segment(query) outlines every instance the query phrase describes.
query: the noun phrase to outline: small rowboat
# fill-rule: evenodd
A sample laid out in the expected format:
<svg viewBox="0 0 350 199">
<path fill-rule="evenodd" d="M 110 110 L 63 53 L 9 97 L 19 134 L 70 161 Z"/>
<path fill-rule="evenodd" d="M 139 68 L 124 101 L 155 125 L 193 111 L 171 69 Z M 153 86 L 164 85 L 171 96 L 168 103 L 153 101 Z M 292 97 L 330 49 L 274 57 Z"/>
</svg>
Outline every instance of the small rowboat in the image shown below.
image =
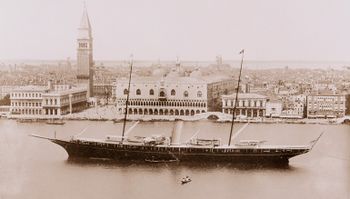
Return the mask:
<svg viewBox="0 0 350 199">
<path fill-rule="evenodd" d="M 186 177 L 181 180 L 181 184 L 184 185 L 182 184 L 186 184 L 192 181 L 187 175 Z"/>
</svg>

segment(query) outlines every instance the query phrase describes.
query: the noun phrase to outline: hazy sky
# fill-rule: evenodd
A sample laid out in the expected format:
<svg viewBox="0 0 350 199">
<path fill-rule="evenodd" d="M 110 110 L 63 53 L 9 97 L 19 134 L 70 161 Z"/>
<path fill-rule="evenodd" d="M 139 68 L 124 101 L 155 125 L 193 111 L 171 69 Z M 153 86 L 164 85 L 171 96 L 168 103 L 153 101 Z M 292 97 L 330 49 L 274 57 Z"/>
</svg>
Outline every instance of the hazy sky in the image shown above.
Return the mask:
<svg viewBox="0 0 350 199">
<path fill-rule="evenodd" d="M 122 60 L 128 58 L 130 53 L 134 54 L 135 59 L 160 60 L 174 60 L 177 56 L 185 60 L 214 60 L 216 55 L 222 55 L 224 59 L 239 59 L 238 53 L 241 48 L 245 48 L 247 60 L 298 60 L 350 61 L 350 0 L 215 0 L 209 1 L 197 0 L 88 0 L 86 2 L 93 30 L 94 44 L 94 59 Z M 63 59 L 67 57 L 76 58 L 76 42 L 77 32 L 83 9 L 83 0 L 0 0 L 0 59 Z"/>
</svg>

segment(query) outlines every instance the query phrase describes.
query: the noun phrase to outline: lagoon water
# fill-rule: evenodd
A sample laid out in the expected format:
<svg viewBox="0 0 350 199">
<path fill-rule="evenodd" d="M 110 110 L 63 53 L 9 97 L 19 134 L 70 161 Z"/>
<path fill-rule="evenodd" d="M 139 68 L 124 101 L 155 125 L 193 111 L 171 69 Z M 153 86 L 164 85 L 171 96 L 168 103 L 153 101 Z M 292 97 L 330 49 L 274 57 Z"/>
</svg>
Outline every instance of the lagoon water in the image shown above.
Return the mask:
<svg viewBox="0 0 350 199">
<path fill-rule="evenodd" d="M 28 134 L 34 133 L 45 136 L 54 136 L 55 131 L 58 138 L 68 138 L 86 129 L 81 136 L 86 137 L 102 138 L 106 135 L 120 135 L 122 123 L 82 121 L 67 121 L 65 125 L 59 126 L 48 125 L 44 123 L 18 123 L 13 120 L 0 119 L 0 199 L 15 198 L 51 199 L 72 198 L 121 198 L 125 199 L 138 198 L 191 198 L 195 199 L 212 198 L 317 198 L 350 198 L 350 125 L 267 124 L 251 124 L 235 140 L 250 139 L 267 140 L 269 144 L 306 144 L 317 137 L 321 131 L 325 131 L 323 136 L 311 152 L 291 159 L 288 166 L 282 167 L 240 164 L 192 163 L 153 163 L 116 162 L 89 160 L 78 161 L 68 160 L 68 156 L 64 149 L 46 140 L 29 137 Z M 185 122 L 183 132 L 182 141 L 184 142 L 199 130 L 199 137 L 206 138 L 221 138 L 223 143 L 227 141 L 229 135 L 230 123 L 200 122 Z M 172 122 L 149 122 L 140 124 L 132 131 L 131 135 L 144 135 L 161 134 L 169 136 L 173 126 Z M 180 179 L 187 175 L 192 178 L 192 182 L 184 185 L 180 185 Z M 243 125 L 237 124 L 235 130 Z"/>
</svg>

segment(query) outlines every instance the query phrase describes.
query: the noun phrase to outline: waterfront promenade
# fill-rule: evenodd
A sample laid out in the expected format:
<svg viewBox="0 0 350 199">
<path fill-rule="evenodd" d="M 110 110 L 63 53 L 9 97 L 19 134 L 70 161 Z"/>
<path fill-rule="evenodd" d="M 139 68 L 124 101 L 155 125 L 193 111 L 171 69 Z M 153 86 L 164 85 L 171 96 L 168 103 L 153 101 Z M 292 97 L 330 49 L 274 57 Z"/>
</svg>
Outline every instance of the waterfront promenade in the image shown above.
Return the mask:
<svg viewBox="0 0 350 199">
<path fill-rule="evenodd" d="M 104 121 L 109 120 L 119 121 L 124 119 L 124 115 L 118 114 L 117 109 L 114 105 L 108 105 L 106 106 L 99 106 L 88 109 L 82 112 L 72 114 L 63 116 L 63 119 L 70 120 L 100 120 Z M 129 120 L 154 121 L 173 121 L 176 119 L 187 121 L 207 120 L 210 116 L 214 116 L 218 118 L 217 121 L 220 122 L 230 122 L 232 119 L 232 115 L 219 112 L 209 112 L 192 116 L 168 116 L 166 117 L 162 115 L 128 115 L 127 118 Z M 242 119 L 237 119 L 234 121 L 240 122 L 263 123 L 284 123 L 307 124 L 339 124 L 345 120 L 341 118 L 335 119 L 310 119 L 306 118 L 300 119 L 274 118 L 267 118 L 260 118 L 250 119 L 246 118 Z M 349 117 L 348 115 L 344 117 Z"/>
<path fill-rule="evenodd" d="M 114 105 L 106 105 L 104 106 L 98 106 L 90 108 L 78 113 L 63 115 L 61 119 L 68 120 L 82 120 L 105 121 L 121 121 L 124 119 L 124 115 L 118 114 L 117 109 Z M 185 121 L 192 121 L 207 120 L 211 118 L 216 118 L 212 120 L 219 122 L 232 122 L 232 116 L 233 115 L 219 112 L 206 112 L 208 113 L 203 113 L 192 116 L 175 116 L 153 115 L 128 115 L 126 120 L 152 121 L 173 121 L 177 119 Z M 280 123 L 303 124 L 342 124 L 346 120 L 350 120 L 350 116 L 346 116 L 342 118 L 328 119 L 311 119 L 307 118 L 299 119 L 277 118 L 265 118 L 267 117 L 250 119 L 251 118 L 238 118 L 234 120 L 237 122 L 244 123 L 248 122 L 253 123 Z M 50 117 L 45 115 L 41 116 L 36 115 L 24 117 L 20 115 L 14 116 L 8 116 L 7 119 L 18 119 L 41 120 L 46 120 L 51 119 Z"/>
</svg>

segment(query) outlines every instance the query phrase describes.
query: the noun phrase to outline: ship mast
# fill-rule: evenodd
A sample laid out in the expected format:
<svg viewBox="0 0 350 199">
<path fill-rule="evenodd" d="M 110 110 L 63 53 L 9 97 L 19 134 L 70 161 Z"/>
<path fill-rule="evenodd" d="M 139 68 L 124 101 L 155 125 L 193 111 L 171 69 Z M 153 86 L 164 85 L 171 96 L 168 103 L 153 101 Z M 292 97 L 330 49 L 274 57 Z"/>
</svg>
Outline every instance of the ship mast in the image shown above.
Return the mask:
<svg viewBox="0 0 350 199">
<path fill-rule="evenodd" d="M 235 99 L 232 115 L 232 120 L 231 124 L 230 133 L 228 144 L 228 146 L 230 146 L 232 137 L 233 126 L 234 124 L 235 114 L 237 106 L 238 100 L 238 95 L 240 84 L 241 75 L 242 71 L 243 62 L 244 54 L 244 49 L 243 49 L 238 53 L 241 54 L 241 59 L 240 70 L 238 80 L 237 89 Z"/>
<path fill-rule="evenodd" d="M 129 79 L 127 92 L 127 96 L 125 108 L 124 118 L 123 122 L 123 126 L 121 142 L 122 144 L 124 140 L 124 138 L 126 123 L 128 108 L 129 100 L 130 88 L 131 78 L 133 66 L 133 55 L 131 55 L 130 58 L 130 68 Z"/>
</svg>

